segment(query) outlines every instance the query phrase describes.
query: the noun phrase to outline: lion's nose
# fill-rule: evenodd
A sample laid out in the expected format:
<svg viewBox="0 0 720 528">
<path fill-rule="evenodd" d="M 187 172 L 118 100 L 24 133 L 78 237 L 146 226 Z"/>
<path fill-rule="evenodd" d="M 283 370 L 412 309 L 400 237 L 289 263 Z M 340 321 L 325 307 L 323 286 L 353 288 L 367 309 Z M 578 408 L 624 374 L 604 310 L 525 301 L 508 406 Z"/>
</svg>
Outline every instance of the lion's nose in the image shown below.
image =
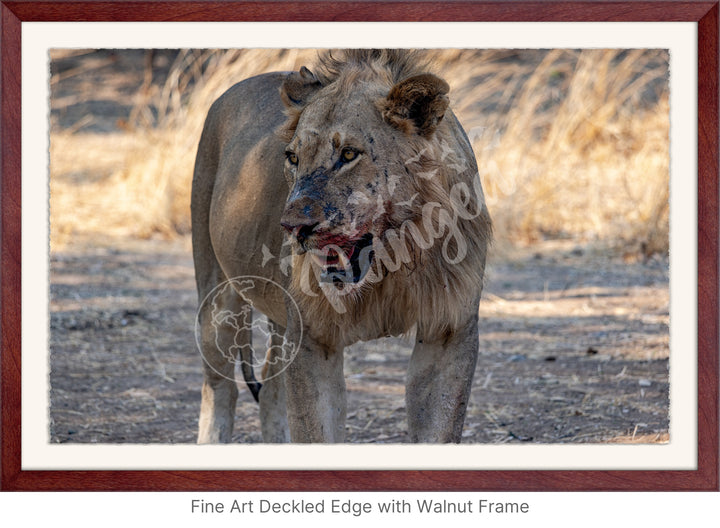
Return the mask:
<svg viewBox="0 0 720 528">
<path fill-rule="evenodd" d="M 316 202 L 306 195 L 295 191 L 287 203 L 280 220 L 280 223 L 283 228 L 296 238 L 299 243 L 303 244 L 308 237 L 313 234 L 321 220 L 318 216 L 319 211 Z"/>
<path fill-rule="evenodd" d="M 295 237 L 299 244 L 303 244 L 309 236 L 311 236 L 319 224 L 318 222 L 313 222 L 309 221 L 305 223 L 297 223 L 289 221 L 281 221 L 282 227 Z"/>
</svg>

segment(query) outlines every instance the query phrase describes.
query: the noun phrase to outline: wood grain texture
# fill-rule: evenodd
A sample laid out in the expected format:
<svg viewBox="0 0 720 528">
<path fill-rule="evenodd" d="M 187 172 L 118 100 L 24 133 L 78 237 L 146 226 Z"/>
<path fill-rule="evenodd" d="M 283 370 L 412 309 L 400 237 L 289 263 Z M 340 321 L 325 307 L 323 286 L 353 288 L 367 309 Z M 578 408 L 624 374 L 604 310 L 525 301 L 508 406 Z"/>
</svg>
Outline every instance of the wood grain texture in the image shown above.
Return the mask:
<svg viewBox="0 0 720 528">
<path fill-rule="evenodd" d="M 7 6 L 22 20 L 29 21 L 295 21 L 551 21 L 697 21 L 712 7 L 713 2 L 636 1 L 629 2 L 579 1 L 497 1 L 493 2 L 461 1 L 440 2 L 382 1 L 224 2 L 211 0 L 179 2 L 82 2 L 72 1 L 6 2 Z"/>
<path fill-rule="evenodd" d="M 715 5 L 698 23 L 698 208 L 698 433 L 699 437 L 698 452 L 700 472 L 706 467 L 709 479 L 714 479 L 714 489 L 718 487 L 718 365 L 718 352 L 720 348 L 718 325 L 720 318 L 718 310 L 718 294 L 719 242 L 718 219 L 720 215 L 718 207 L 719 189 L 718 178 L 718 5 Z"/>
<path fill-rule="evenodd" d="M 0 45 L 2 72 L 0 79 L 0 88 L 2 100 L 0 104 L 0 140 L 1 166 L 0 187 L 0 243 L 2 250 L 2 265 L 0 269 L 0 333 L 2 337 L 0 353 L 0 446 L 2 457 L 0 461 L 0 486 L 4 490 L 9 479 L 20 471 L 20 375 L 21 371 L 20 356 L 21 346 L 20 323 L 21 267 L 21 177 L 20 125 L 21 69 L 20 65 L 21 23 L 4 4 L 0 14 L 2 33 Z"/>
<path fill-rule="evenodd" d="M 641 1 L 637 2 L 319 2 L 54 2 L 2 2 L 2 98 L 0 132 L 2 136 L 1 224 L 2 270 L 0 277 L 2 335 L 0 397 L 1 466 L 0 487 L 4 490 L 133 490 L 140 491 L 165 490 L 191 491 L 198 490 L 310 490 L 492 490 L 541 491 L 558 490 L 718 490 L 718 191 L 718 2 Z M 698 22 L 698 243 L 698 436 L 698 471 L 22 471 L 20 465 L 20 374 L 21 370 L 20 299 L 21 269 L 20 184 L 20 29 L 22 21 L 679 21 Z"/>
<path fill-rule="evenodd" d="M 5 485 L 3 490 L 30 491 L 242 491 L 615 491 L 622 490 L 645 491 L 685 491 L 716 490 L 708 475 L 700 475 L 695 471 L 396 471 L 384 470 L 380 471 L 23 471 Z"/>
</svg>

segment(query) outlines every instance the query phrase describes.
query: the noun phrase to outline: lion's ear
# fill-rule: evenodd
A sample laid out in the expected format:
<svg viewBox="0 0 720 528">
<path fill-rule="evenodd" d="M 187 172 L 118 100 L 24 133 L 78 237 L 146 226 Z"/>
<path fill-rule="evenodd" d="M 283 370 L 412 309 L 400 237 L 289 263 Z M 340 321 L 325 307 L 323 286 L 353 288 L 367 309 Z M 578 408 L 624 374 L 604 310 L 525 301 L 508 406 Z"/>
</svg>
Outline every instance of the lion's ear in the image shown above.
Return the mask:
<svg viewBox="0 0 720 528">
<path fill-rule="evenodd" d="M 427 138 L 431 136 L 443 118 L 449 103 L 447 95 L 449 88 L 448 83 L 433 74 L 427 73 L 411 77 L 393 86 L 387 97 L 379 102 L 379 107 L 385 121 L 399 129 L 409 134 L 415 133 Z"/>
<path fill-rule="evenodd" d="M 321 84 L 310 70 L 303 66 L 299 71 L 288 74 L 283 83 L 281 89 L 281 97 L 286 106 L 289 108 L 299 109 L 304 107 L 315 92 L 321 88 Z"/>
</svg>

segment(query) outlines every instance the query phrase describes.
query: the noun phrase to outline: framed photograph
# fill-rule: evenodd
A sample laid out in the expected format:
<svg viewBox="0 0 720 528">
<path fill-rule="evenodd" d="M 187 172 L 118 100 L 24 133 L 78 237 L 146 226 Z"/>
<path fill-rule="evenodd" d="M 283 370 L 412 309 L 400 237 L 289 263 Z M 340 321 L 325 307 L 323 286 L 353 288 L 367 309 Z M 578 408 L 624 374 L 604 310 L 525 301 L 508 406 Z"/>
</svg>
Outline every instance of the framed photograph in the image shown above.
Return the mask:
<svg viewBox="0 0 720 528">
<path fill-rule="evenodd" d="M 2 1 L 2 213 L 1 490 L 351 491 L 441 491 L 718 490 L 718 2 L 584 2 L 126 2 Z M 208 152 L 213 122 L 225 123 L 244 99 L 210 106 L 235 83 L 264 74 L 255 94 L 277 110 L 268 120 L 268 137 L 282 138 L 285 174 L 299 173 L 306 157 L 297 128 L 319 137 L 318 122 L 300 118 L 309 90 L 334 83 L 347 92 L 363 90 L 371 74 L 390 83 L 372 109 L 413 151 L 395 164 L 416 180 L 402 197 L 403 205 L 424 199 L 423 213 L 443 225 L 437 261 L 457 263 L 474 251 L 483 255 L 467 272 L 484 284 L 479 311 L 477 364 L 455 399 L 463 404 L 437 415 L 427 410 L 435 386 L 417 371 L 451 374 L 445 367 L 419 367 L 413 353 L 448 314 L 430 301 L 418 324 L 400 324 L 375 346 L 359 326 L 335 369 L 302 386 L 275 384 L 270 351 L 298 334 L 280 334 L 246 295 L 259 279 L 273 283 L 290 324 L 309 311 L 290 313 L 299 291 L 247 272 L 231 286 L 250 305 L 217 319 L 216 302 L 224 284 L 203 285 L 202 242 L 190 220 L 203 202 L 190 191 L 197 151 Z M 311 252 L 327 286 L 342 291 L 338 265 L 352 271 L 352 284 L 389 268 L 400 253 L 385 253 L 371 230 L 354 238 L 332 238 L 330 253 L 318 258 L 306 245 L 310 225 L 292 223 L 290 202 L 282 201 L 287 244 L 252 248 L 259 268 L 298 269 L 297 255 Z M 290 403 L 290 430 L 299 443 L 270 444 L 288 431 L 268 418 L 274 411 L 257 405 L 260 370 L 266 393 L 320 386 L 339 371 L 342 388 L 326 400 L 341 408 L 334 433 L 307 424 Z M 488 206 L 495 238 L 488 252 L 457 226 L 478 216 L 453 207 L 471 202 L 469 187 L 449 192 L 452 216 L 425 193 L 443 164 L 478 177 L 473 196 Z M 202 378 L 216 374 L 217 358 L 226 358 L 232 391 L 229 427 L 209 402 L 221 397 Z M 373 158 L 379 142 L 360 148 L 338 138 L 336 172 Z M 398 203 L 377 200 L 378 217 L 422 245 L 421 232 L 400 225 Z M 463 277 L 441 265 L 422 291 L 459 291 Z M 473 157 L 464 161 L 440 139 L 440 127 L 457 126 Z M 349 216 L 375 198 L 370 180 L 344 195 Z M 243 207 L 280 203 L 267 188 L 250 196 Z M 242 321 L 251 329 L 249 364 L 236 340 Z M 323 214 L 338 219 L 328 185 L 322 188 Z M 222 323 L 236 330 L 226 351 L 219 337 Z M 437 159 L 418 147 L 416 137 L 438 145 Z M 213 332 L 218 357 L 208 358 L 205 332 Z M 320 200 L 315 196 L 296 207 L 305 216 Z M 213 324 L 202 327 L 205 305 L 212 305 Z M 416 49 L 429 66 L 408 66 Z M 345 306 L 343 297 L 323 291 L 330 303 Z M 395 143 L 382 156 L 398 156 L 404 143 Z M 252 118 L 247 130 L 262 130 L 264 120 Z M 388 178 L 391 195 L 404 180 Z M 243 200 L 229 187 L 226 201 Z M 375 61 L 359 74 L 361 61 Z M 453 391 L 449 377 L 441 390 Z"/>
</svg>

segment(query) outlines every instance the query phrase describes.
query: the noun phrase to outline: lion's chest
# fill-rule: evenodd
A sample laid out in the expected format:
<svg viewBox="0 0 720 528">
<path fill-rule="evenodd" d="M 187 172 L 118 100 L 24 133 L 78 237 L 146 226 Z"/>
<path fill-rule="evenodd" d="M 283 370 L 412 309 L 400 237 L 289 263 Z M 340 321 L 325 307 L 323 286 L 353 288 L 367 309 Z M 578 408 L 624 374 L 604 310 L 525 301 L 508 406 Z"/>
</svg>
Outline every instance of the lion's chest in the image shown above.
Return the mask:
<svg viewBox="0 0 720 528">
<path fill-rule="evenodd" d="M 417 311 L 406 295 L 398 294 L 390 295 L 389 292 L 378 291 L 361 300 L 350 301 L 345 298 L 346 304 L 335 302 L 327 298 L 316 298 L 323 306 L 323 317 L 308 317 L 307 322 L 313 332 L 325 339 L 329 336 L 333 336 L 334 344 L 340 347 L 348 346 L 359 341 L 368 341 L 381 338 L 407 334 L 417 322 Z"/>
</svg>

